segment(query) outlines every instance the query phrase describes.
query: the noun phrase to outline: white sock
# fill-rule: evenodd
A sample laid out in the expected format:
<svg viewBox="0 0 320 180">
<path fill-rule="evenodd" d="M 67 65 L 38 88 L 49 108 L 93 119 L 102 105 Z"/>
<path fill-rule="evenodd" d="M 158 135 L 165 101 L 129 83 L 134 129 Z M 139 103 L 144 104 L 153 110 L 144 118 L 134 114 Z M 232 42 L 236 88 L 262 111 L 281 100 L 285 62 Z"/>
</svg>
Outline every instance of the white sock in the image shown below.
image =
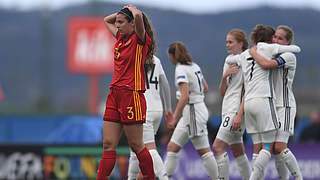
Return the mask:
<svg viewBox="0 0 320 180">
<path fill-rule="evenodd" d="M 301 180 L 303 179 L 299 166 L 295 157 L 291 151 L 289 151 L 291 150 L 287 148 L 281 152 L 280 155 L 283 160 L 285 164 L 288 168 L 291 173 L 291 174 L 295 179 L 296 180 Z"/>
<path fill-rule="evenodd" d="M 251 173 L 253 172 L 254 164 L 259 154 L 257 154 L 253 153 L 252 158 L 251 166 L 252 168 L 251 167 L 252 172 Z M 257 179 L 262 180 L 264 180 L 264 174 L 265 173 L 261 174 L 261 177 Z"/>
<path fill-rule="evenodd" d="M 202 155 L 201 157 L 203 161 L 205 167 L 210 178 L 214 180 L 218 178 L 218 170 L 217 163 L 214 157 L 212 152 L 210 152 L 212 151 L 208 152 Z"/>
<path fill-rule="evenodd" d="M 289 180 L 289 172 L 285 164 L 280 155 L 279 153 L 278 155 L 274 155 L 275 162 L 275 166 L 277 170 L 279 176 L 279 180 Z"/>
<path fill-rule="evenodd" d="M 178 153 L 172 152 L 167 152 L 167 155 L 165 161 L 165 168 L 169 178 L 172 176 L 175 171 L 177 165 L 178 159 Z"/>
<path fill-rule="evenodd" d="M 238 166 L 239 172 L 243 180 L 248 180 L 250 176 L 251 172 L 251 171 L 248 159 L 246 155 L 246 154 L 240 156 L 235 159 Z"/>
<path fill-rule="evenodd" d="M 128 171 L 128 180 L 137 180 L 139 175 L 140 170 L 139 167 L 139 162 L 137 158 L 135 153 L 131 151 L 130 152 L 129 164 Z"/>
<path fill-rule="evenodd" d="M 263 177 L 264 171 L 264 170 L 266 167 L 271 158 L 271 156 L 270 152 L 264 149 L 262 149 L 259 153 L 259 154 L 254 163 L 253 167 L 253 171 L 250 176 L 250 180 L 257 180 Z"/>
<path fill-rule="evenodd" d="M 258 156 L 258 154 L 254 153 L 252 155 L 252 159 L 251 163 L 252 171 L 253 171 L 254 164 Z"/>
<path fill-rule="evenodd" d="M 224 180 L 228 180 L 229 178 L 229 159 L 228 154 L 229 153 L 225 152 L 216 158 L 217 162 L 218 170 L 218 179 Z"/>
<path fill-rule="evenodd" d="M 155 174 L 159 179 L 160 180 L 168 180 L 168 177 L 164 167 L 164 164 L 159 154 L 156 149 L 153 149 L 149 150 L 149 151 L 152 157 L 153 161 L 153 163 Z"/>
</svg>

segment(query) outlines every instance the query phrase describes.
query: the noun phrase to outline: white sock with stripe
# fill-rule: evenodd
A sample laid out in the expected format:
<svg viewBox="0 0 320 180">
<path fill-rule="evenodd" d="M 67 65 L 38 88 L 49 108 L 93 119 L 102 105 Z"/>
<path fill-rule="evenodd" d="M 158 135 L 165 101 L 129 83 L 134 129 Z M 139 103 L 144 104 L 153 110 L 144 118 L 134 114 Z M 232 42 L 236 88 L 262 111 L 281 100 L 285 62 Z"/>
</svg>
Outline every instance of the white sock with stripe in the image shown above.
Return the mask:
<svg viewBox="0 0 320 180">
<path fill-rule="evenodd" d="M 281 152 L 280 155 L 283 160 L 285 164 L 288 168 L 291 173 L 292 176 L 297 180 L 301 180 L 303 179 L 299 166 L 295 157 L 291 151 L 289 151 L 291 150 L 287 148 Z"/>
<path fill-rule="evenodd" d="M 128 171 L 128 180 L 137 180 L 139 175 L 140 170 L 139 167 L 139 162 L 135 153 L 131 151 L 130 152 L 129 164 Z"/>
<path fill-rule="evenodd" d="M 178 153 L 172 152 L 167 152 L 166 158 L 165 161 L 165 168 L 169 178 L 174 174 L 178 161 Z"/>
<path fill-rule="evenodd" d="M 239 171 L 241 176 L 243 180 L 248 180 L 250 176 L 251 172 L 251 171 L 248 159 L 246 155 L 247 154 L 244 154 L 240 156 L 235 159 L 238 166 Z"/>
<path fill-rule="evenodd" d="M 149 150 L 149 151 L 152 157 L 153 161 L 153 163 L 155 174 L 159 179 L 160 180 L 168 180 L 168 177 L 165 169 L 164 164 L 159 154 L 156 149 L 153 149 Z"/>
<path fill-rule="evenodd" d="M 214 157 L 212 152 L 210 152 L 212 151 L 208 152 L 202 155 L 201 157 L 203 161 L 205 167 L 210 178 L 214 180 L 218 178 L 218 170 L 217 163 Z"/>
<path fill-rule="evenodd" d="M 225 152 L 216 158 L 217 162 L 218 170 L 218 179 L 224 180 L 228 180 L 229 178 L 229 159 L 228 154 L 229 153 Z"/>
<path fill-rule="evenodd" d="M 281 157 L 280 154 L 276 154 L 278 155 L 274 155 L 275 165 L 277 171 L 279 176 L 279 180 L 289 180 L 289 171 Z"/>
<path fill-rule="evenodd" d="M 253 180 L 262 179 L 260 178 L 264 176 L 264 170 L 266 167 L 271 158 L 271 156 L 270 152 L 264 149 L 262 149 L 259 153 L 259 154 L 254 163 L 253 167 L 253 171 L 250 176 L 250 180 Z"/>
</svg>

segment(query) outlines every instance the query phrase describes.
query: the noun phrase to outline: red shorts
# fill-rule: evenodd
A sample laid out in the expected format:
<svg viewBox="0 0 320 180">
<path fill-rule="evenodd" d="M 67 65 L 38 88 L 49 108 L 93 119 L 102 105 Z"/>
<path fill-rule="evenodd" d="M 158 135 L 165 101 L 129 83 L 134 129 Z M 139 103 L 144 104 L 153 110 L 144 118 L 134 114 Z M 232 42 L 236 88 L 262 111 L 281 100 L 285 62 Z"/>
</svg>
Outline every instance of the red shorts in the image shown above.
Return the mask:
<svg viewBox="0 0 320 180">
<path fill-rule="evenodd" d="M 106 107 L 103 120 L 108 121 L 117 122 L 125 124 L 135 124 L 144 123 L 146 120 L 146 101 L 143 93 L 126 89 L 127 88 L 119 87 L 112 87 L 111 89 L 110 87 L 110 92 L 108 95 L 106 103 Z"/>
</svg>

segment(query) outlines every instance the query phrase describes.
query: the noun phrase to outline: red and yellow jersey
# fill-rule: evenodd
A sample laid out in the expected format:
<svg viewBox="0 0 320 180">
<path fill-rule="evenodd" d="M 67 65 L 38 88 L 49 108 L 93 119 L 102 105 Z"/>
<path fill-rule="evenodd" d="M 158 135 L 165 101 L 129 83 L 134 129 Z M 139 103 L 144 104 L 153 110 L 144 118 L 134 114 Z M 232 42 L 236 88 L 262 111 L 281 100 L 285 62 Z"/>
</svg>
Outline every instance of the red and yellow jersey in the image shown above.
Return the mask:
<svg viewBox="0 0 320 180">
<path fill-rule="evenodd" d="M 145 91 L 145 81 L 144 66 L 148 50 L 151 43 L 151 39 L 146 32 L 145 39 L 145 43 L 140 40 L 135 32 L 130 35 L 131 36 L 125 37 L 121 36 L 118 31 L 116 36 L 117 40 L 114 49 L 114 72 L 112 81 L 110 87 L 115 86 L 122 87 L 126 87 L 131 90 L 138 91 Z"/>
</svg>

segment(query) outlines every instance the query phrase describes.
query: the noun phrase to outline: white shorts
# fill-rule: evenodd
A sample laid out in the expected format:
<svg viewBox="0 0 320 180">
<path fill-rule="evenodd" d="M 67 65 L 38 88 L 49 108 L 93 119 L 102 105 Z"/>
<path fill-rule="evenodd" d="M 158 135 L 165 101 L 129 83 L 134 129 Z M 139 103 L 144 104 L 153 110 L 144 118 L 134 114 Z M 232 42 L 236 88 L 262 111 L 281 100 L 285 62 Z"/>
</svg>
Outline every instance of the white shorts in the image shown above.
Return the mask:
<svg viewBox="0 0 320 180">
<path fill-rule="evenodd" d="M 222 121 L 217 134 L 216 138 L 217 138 L 228 144 L 228 145 L 235 144 L 243 143 L 243 135 L 245 128 L 244 118 L 242 121 L 241 127 L 238 130 L 234 131 L 231 130 L 232 126 L 232 122 L 235 116 L 236 116 L 236 112 L 232 112 L 234 113 L 227 113 L 222 115 Z"/>
<path fill-rule="evenodd" d="M 191 105 L 187 104 L 184 109 L 183 111 L 183 115 L 179 121 L 170 140 L 181 147 L 183 147 L 188 141 L 190 138 L 196 150 L 205 148 L 210 147 L 208 137 L 207 123 L 208 119 L 208 113 L 206 105 L 202 102 L 202 103 L 191 104 Z"/>
<path fill-rule="evenodd" d="M 155 135 L 157 132 L 159 128 L 163 113 L 162 111 L 154 111 L 148 112 L 147 110 L 146 115 L 146 121 L 143 125 L 143 140 L 144 144 L 148 143 L 155 142 Z"/>
<path fill-rule="evenodd" d="M 275 142 L 278 131 L 279 130 L 273 130 L 269 131 L 260 133 L 252 133 L 251 136 L 253 144 L 266 143 L 270 143 Z"/>
<path fill-rule="evenodd" d="M 245 121 L 245 125 L 246 129 L 249 134 L 266 132 L 277 129 L 279 125 L 277 118 L 276 109 L 274 105 L 274 100 L 271 98 L 253 98 L 247 101 L 246 100 L 244 105 Z"/>
<path fill-rule="evenodd" d="M 280 129 L 279 129 L 277 133 L 275 142 L 282 142 L 287 144 L 290 136 L 290 133 L 286 131 L 284 131 Z"/>
<path fill-rule="evenodd" d="M 294 107 L 277 107 L 277 111 L 279 122 L 280 130 L 287 132 L 289 132 L 291 136 L 294 134 L 294 127 L 296 112 L 296 108 Z"/>
</svg>

